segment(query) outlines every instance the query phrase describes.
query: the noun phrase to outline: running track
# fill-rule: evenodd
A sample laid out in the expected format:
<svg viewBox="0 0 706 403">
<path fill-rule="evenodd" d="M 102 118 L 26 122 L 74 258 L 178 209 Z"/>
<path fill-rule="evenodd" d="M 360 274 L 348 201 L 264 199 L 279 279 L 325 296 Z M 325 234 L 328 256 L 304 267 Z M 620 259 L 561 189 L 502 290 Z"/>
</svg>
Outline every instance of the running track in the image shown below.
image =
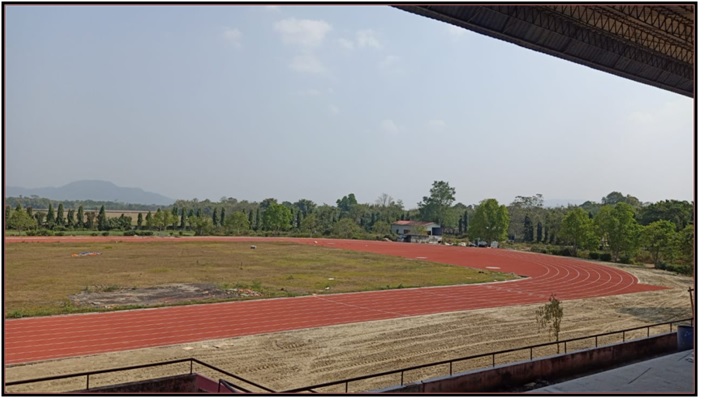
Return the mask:
<svg viewBox="0 0 706 403">
<path fill-rule="evenodd" d="M 561 300 L 568 300 L 657 290 L 662 288 L 638 283 L 637 278 L 620 270 L 583 261 L 552 256 L 486 248 L 468 248 L 385 242 L 319 239 L 259 238 L 171 238 L 175 241 L 246 242 L 254 243 L 283 241 L 391 255 L 485 269 L 513 272 L 528 278 L 516 281 L 472 285 L 394 290 L 196 305 L 114 312 L 5 320 L 4 356 L 6 365 L 101 353 L 299 329 L 448 312 L 544 302 L 552 292 Z M 108 241 L 141 242 L 165 239 L 139 238 L 73 238 L 32 238 L 37 242 L 104 242 Z M 28 242 L 27 238 L 18 239 L 6 238 L 5 242 Z"/>
</svg>

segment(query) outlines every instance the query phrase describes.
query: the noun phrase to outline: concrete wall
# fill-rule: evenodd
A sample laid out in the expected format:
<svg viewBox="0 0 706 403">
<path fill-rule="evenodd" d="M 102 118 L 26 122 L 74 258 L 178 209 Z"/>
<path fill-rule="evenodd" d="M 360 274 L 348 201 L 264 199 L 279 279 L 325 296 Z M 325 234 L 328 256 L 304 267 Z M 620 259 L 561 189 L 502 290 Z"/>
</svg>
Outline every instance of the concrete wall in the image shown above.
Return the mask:
<svg viewBox="0 0 706 403">
<path fill-rule="evenodd" d="M 219 393 L 218 382 L 198 374 L 187 374 L 142 381 L 122 384 L 79 391 L 77 393 L 95 394 L 106 393 L 157 393 L 178 394 L 201 393 L 214 393 L 229 394 L 234 393 L 222 386 Z"/>
<path fill-rule="evenodd" d="M 551 380 L 590 373 L 633 361 L 646 359 L 677 351 L 677 333 L 663 335 L 607 346 L 539 359 L 500 366 L 494 368 L 479 370 L 417 382 L 409 385 L 387 388 L 375 392 L 384 393 L 448 393 L 495 392 L 511 389 L 540 379 Z"/>
</svg>

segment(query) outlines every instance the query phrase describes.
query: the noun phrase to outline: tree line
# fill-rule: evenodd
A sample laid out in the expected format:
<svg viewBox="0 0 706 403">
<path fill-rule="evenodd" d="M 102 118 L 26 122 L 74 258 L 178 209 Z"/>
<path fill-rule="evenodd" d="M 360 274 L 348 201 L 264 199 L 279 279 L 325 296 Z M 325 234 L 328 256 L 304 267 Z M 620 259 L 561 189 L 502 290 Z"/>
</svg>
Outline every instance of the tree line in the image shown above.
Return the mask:
<svg viewBox="0 0 706 403">
<path fill-rule="evenodd" d="M 68 204 L 49 201 L 44 209 L 38 209 L 35 198 L 6 199 L 5 228 L 43 234 L 67 231 L 124 231 L 129 234 L 139 231 L 168 231 L 173 234 L 214 235 L 277 235 L 327 237 L 361 239 L 396 239 L 390 228 L 391 223 L 400 220 L 432 221 L 441 225 L 446 239 L 531 245 L 534 251 L 550 251 L 573 256 L 583 255 L 606 260 L 629 262 L 636 259 L 650 261 L 659 266 L 680 266 L 693 267 L 694 202 L 666 200 L 655 203 L 643 203 L 633 196 L 613 191 L 598 202 L 588 201 L 578 206 L 544 207 L 543 195 L 518 196 L 507 207 L 494 199 L 483 200 L 477 205 L 455 202 L 455 188 L 443 181 L 434 181 L 429 192 L 413 209 L 405 209 L 402 201 L 384 193 L 373 203 L 359 203 L 353 193 L 343 196 L 332 205 L 318 205 L 307 198 L 291 202 L 268 198 L 259 203 L 223 197 L 219 201 L 179 200 L 172 205 L 140 212 L 134 221 L 132 216 L 107 217 L 105 205 L 90 209 L 74 202 Z"/>
</svg>

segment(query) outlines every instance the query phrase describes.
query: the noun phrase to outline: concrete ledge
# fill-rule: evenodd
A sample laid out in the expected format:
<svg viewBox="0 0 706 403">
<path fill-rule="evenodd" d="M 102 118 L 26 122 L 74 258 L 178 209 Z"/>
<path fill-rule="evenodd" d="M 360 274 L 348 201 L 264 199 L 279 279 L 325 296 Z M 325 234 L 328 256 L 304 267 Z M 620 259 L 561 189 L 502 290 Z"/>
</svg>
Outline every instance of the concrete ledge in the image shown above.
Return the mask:
<svg viewBox="0 0 706 403">
<path fill-rule="evenodd" d="M 457 393 L 506 391 L 540 379 L 549 381 L 596 372 L 630 362 L 652 358 L 677 351 L 677 333 L 670 333 L 665 335 L 661 335 L 597 348 L 584 350 L 533 360 L 435 378 L 408 385 L 387 388 L 374 393 Z"/>
</svg>

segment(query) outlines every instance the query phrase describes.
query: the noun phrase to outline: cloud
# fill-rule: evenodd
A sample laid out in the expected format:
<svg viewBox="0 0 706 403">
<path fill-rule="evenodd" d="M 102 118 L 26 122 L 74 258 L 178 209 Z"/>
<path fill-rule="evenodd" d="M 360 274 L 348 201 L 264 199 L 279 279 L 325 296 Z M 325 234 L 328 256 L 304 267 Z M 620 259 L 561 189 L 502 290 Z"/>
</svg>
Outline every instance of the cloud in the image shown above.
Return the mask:
<svg viewBox="0 0 706 403">
<path fill-rule="evenodd" d="M 301 46 L 311 48 L 320 46 L 327 34 L 332 28 L 328 23 L 318 20 L 296 19 L 290 18 L 275 23 L 275 30 L 279 32 L 282 40 L 285 44 Z"/>
<path fill-rule="evenodd" d="M 379 65 L 381 69 L 388 69 L 393 66 L 399 63 L 400 58 L 398 56 L 392 55 L 387 55 Z"/>
<path fill-rule="evenodd" d="M 299 55 L 296 55 L 292 60 L 289 65 L 293 70 L 301 72 L 318 74 L 326 71 L 326 68 L 324 66 L 316 56 L 312 54 L 303 54 Z"/>
<path fill-rule="evenodd" d="M 241 46 L 242 33 L 236 28 L 226 28 L 223 33 L 223 36 L 225 40 L 226 40 L 233 45 L 237 47 Z"/>
<path fill-rule="evenodd" d="M 387 55 L 378 65 L 378 67 L 382 74 L 394 76 L 404 75 L 404 70 L 401 64 L 401 60 L 398 56 L 392 55 Z"/>
<path fill-rule="evenodd" d="M 350 50 L 357 48 L 361 49 L 364 48 L 372 48 L 381 49 L 382 46 L 376 36 L 374 31 L 370 29 L 357 31 L 353 40 L 342 38 L 338 39 L 338 43 L 343 47 Z"/>
<path fill-rule="evenodd" d="M 353 49 L 355 48 L 355 44 L 354 42 L 347 39 L 341 38 L 338 41 L 339 44 L 343 47 L 347 49 Z"/>
<path fill-rule="evenodd" d="M 337 106 L 333 105 L 329 105 L 329 110 L 331 113 L 331 114 L 335 116 L 340 114 L 340 110 Z"/>
<path fill-rule="evenodd" d="M 384 133 L 394 135 L 399 134 L 400 130 L 396 124 L 390 119 L 386 119 L 381 122 L 380 127 L 381 129 Z"/>
<path fill-rule="evenodd" d="M 369 47 L 378 49 L 382 47 L 377 39 L 373 30 L 368 29 L 366 30 L 361 30 L 356 33 L 356 42 L 358 47 L 362 48 Z"/>
<path fill-rule="evenodd" d="M 267 5 L 263 7 L 268 11 L 274 12 L 278 12 L 282 10 L 281 9 L 280 6 L 272 5 Z"/>
<path fill-rule="evenodd" d="M 444 120 L 436 119 L 432 119 L 427 122 L 427 126 L 432 130 L 437 131 L 442 131 L 446 126 L 446 124 Z"/>
</svg>

